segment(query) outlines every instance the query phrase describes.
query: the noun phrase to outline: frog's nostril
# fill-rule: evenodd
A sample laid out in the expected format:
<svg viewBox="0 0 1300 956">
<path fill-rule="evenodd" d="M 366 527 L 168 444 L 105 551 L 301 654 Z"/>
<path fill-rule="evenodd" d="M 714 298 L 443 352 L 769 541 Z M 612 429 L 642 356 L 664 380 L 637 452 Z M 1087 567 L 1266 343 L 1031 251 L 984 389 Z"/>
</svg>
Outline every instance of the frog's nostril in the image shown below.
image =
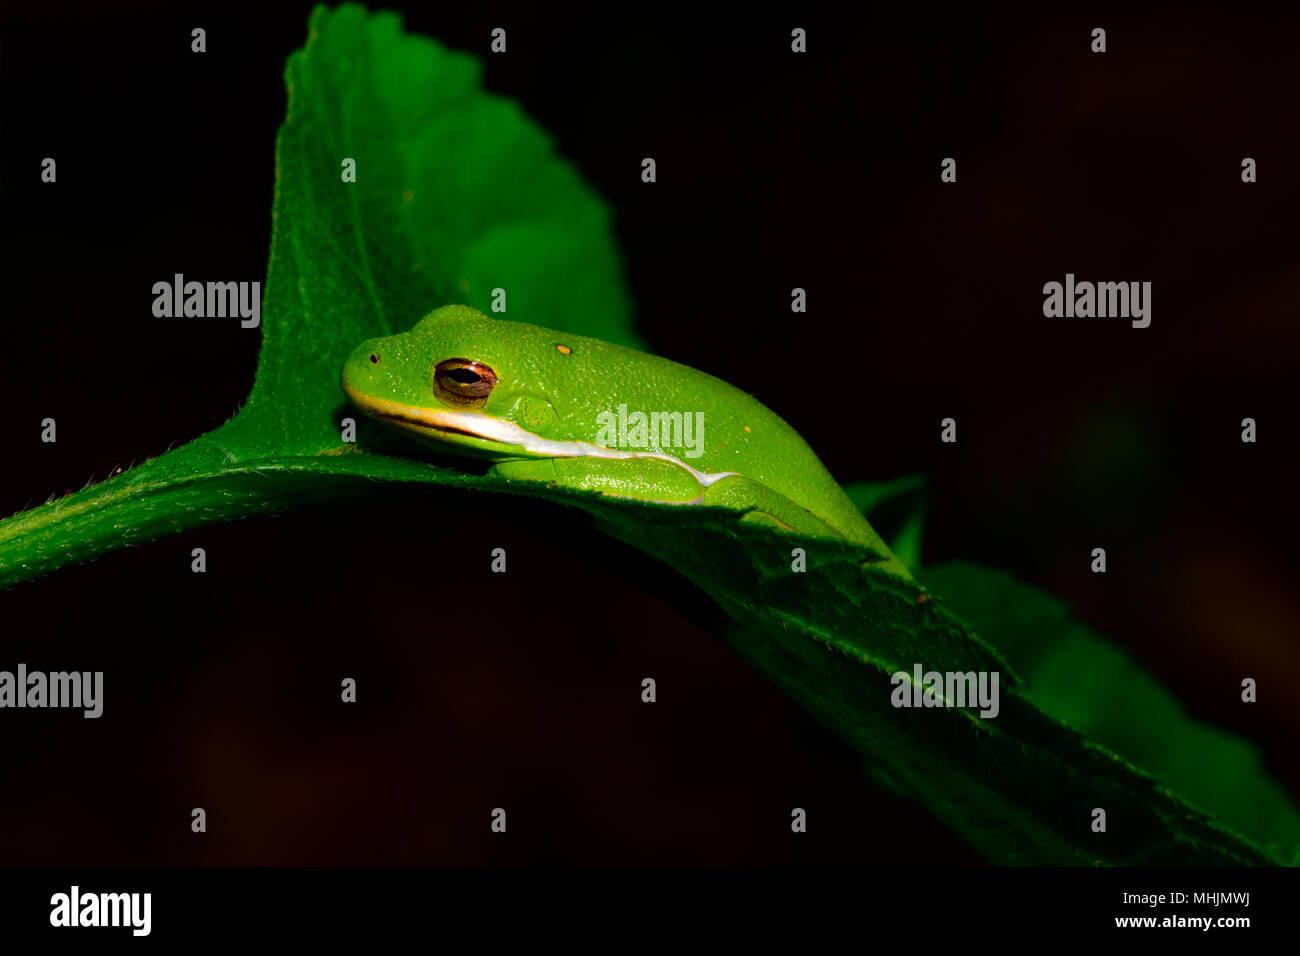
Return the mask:
<svg viewBox="0 0 1300 956">
<path fill-rule="evenodd" d="M 369 356 L 369 360 L 371 364 L 376 364 L 376 365 L 380 363 L 380 356 L 376 353 L 371 353 Z"/>
</svg>

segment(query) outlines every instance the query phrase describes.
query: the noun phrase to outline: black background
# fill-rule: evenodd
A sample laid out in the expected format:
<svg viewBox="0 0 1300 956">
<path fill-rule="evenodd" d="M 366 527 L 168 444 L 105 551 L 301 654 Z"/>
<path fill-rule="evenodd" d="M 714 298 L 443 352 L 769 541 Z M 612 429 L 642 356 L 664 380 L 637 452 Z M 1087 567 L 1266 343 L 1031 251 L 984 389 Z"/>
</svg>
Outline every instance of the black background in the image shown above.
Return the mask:
<svg viewBox="0 0 1300 956">
<path fill-rule="evenodd" d="M 1230 21 L 1220 12 L 917 15 L 912 21 L 798 4 L 759 12 L 436 4 L 408 12 L 407 28 L 485 56 L 487 89 L 518 99 L 614 208 L 639 330 L 653 349 L 750 390 L 800 430 L 840 480 L 931 476 L 925 561 L 964 558 L 1007 569 L 1073 603 L 1081 618 L 1128 648 L 1199 716 L 1257 741 L 1274 773 L 1299 793 L 1300 669 L 1293 581 L 1296 456 L 1291 401 L 1296 379 L 1300 134 L 1295 18 Z M 367 502 L 214 526 L 68 568 L 0 595 L 0 668 L 105 670 L 105 717 L 13 710 L 0 717 L 0 863 L 580 863 L 981 862 L 956 836 L 912 803 L 873 788 L 850 751 L 710 636 L 707 609 L 670 575 L 571 523 L 567 510 L 442 492 L 416 501 Z M 0 46 L 3 80 L 4 443 L 0 513 L 29 507 L 200 434 L 231 416 L 251 386 L 260 336 L 230 323 L 154 320 L 151 285 L 177 272 L 234 280 L 263 280 L 269 246 L 274 134 L 284 112 L 283 59 L 305 41 L 308 6 L 7 4 Z M 1153 323 L 1044 320 L 1041 286 L 1069 271 L 1083 279 L 1152 281 Z M 511 555 L 508 575 L 489 575 L 485 553 L 499 545 Z M 809 809 L 810 833 L 790 834 L 789 807 Z M 508 29 L 508 55 L 486 56 L 494 26 Z M 360 703 L 338 704 L 341 677 L 358 678 Z M 808 28 L 810 53 L 789 54 L 791 26 Z M 809 289 L 809 314 L 790 316 L 791 287 Z M 1261 680 L 1257 705 L 1239 703 L 1242 676 Z M 506 838 L 487 831 L 495 806 L 511 813 Z M 659 704 L 639 703 L 641 677 L 658 678 Z M 1091 27 L 1108 28 L 1109 53 L 1089 53 Z M 1088 573 L 1094 546 L 1108 548 L 1109 574 Z M 939 443 L 939 420 L 958 419 L 959 443 Z M 1259 420 L 1259 444 L 1239 442 L 1242 417 Z M 958 158 L 958 183 L 939 183 L 942 157 Z M 190 574 L 189 551 L 207 548 L 208 574 Z M 209 833 L 189 831 L 193 806 L 208 809 Z M 58 420 L 58 444 L 40 443 L 40 419 Z M 640 183 L 644 155 L 657 158 L 659 183 Z M 57 158 L 58 184 L 39 182 L 43 157 Z M 1240 182 L 1242 157 L 1258 160 L 1259 183 Z M 207 29 L 208 53 L 190 53 L 192 27 Z"/>
</svg>

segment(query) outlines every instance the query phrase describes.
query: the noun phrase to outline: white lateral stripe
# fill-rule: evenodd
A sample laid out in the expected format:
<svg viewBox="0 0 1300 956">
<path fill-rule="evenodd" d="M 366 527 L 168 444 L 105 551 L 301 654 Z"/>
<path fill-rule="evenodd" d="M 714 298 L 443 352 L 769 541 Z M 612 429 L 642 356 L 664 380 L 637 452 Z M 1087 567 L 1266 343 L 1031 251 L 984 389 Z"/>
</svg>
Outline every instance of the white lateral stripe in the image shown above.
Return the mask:
<svg viewBox="0 0 1300 956">
<path fill-rule="evenodd" d="M 627 459 L 646 458 L 661 459 L 677 465 L 690 472 L 701 486 L 707 487 L 725 477 L 740 476 L 734 472 L 709 473 L 698 470 L 671 456 L 662 453 L 613 449 L 580 441 L 560 441 L 544 439 L 513 423 L 498 419 L 480 412 L 464 412 L 412 408 L 419 418 L 435 426 L 444 425 L 471 432 L 484 439 L 518 447 L 543 457 L 592 457 L 608 459 Z"/>
</svg>

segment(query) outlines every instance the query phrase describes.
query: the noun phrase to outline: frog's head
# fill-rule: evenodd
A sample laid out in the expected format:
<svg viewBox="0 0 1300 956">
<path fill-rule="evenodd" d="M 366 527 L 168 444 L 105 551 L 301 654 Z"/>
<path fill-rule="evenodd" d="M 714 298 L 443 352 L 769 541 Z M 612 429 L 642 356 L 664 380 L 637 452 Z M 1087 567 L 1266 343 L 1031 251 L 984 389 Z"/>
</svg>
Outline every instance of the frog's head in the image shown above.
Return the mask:
<svg viewBox="0 0 1300 956">
<path fill-rule="evenodd" d="M 493 458 L 538 458 L 559 455 L 557 443 L 568 444 L 580 436 L 569 434 L 556 410 L 557 390 L 567 377 L 564 359 L 572 351 L 549 330 L 491 318 L 467 306 L 449 306 L 434 311 L 409 332 L 362 342 L 344 363 L 340 384 L 351 401 L 366 414 L 447 450 Z"/>
</svg>

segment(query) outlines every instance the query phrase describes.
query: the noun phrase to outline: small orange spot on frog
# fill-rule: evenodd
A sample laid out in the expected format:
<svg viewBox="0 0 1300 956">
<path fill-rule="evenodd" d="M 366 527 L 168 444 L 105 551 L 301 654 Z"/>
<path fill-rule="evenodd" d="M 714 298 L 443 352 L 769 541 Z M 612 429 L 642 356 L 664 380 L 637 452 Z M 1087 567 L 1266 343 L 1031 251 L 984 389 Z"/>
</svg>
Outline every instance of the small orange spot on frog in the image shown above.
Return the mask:
<svg viewBox="0 0 1300 956">
<path fill-rule="evenodd" d="M 569 355 L 572 353 L 572 349 L 565 345 L 561 344 L 556 344 L 555 348 L 559 352 L 564 355 Z"/>
</svg>

